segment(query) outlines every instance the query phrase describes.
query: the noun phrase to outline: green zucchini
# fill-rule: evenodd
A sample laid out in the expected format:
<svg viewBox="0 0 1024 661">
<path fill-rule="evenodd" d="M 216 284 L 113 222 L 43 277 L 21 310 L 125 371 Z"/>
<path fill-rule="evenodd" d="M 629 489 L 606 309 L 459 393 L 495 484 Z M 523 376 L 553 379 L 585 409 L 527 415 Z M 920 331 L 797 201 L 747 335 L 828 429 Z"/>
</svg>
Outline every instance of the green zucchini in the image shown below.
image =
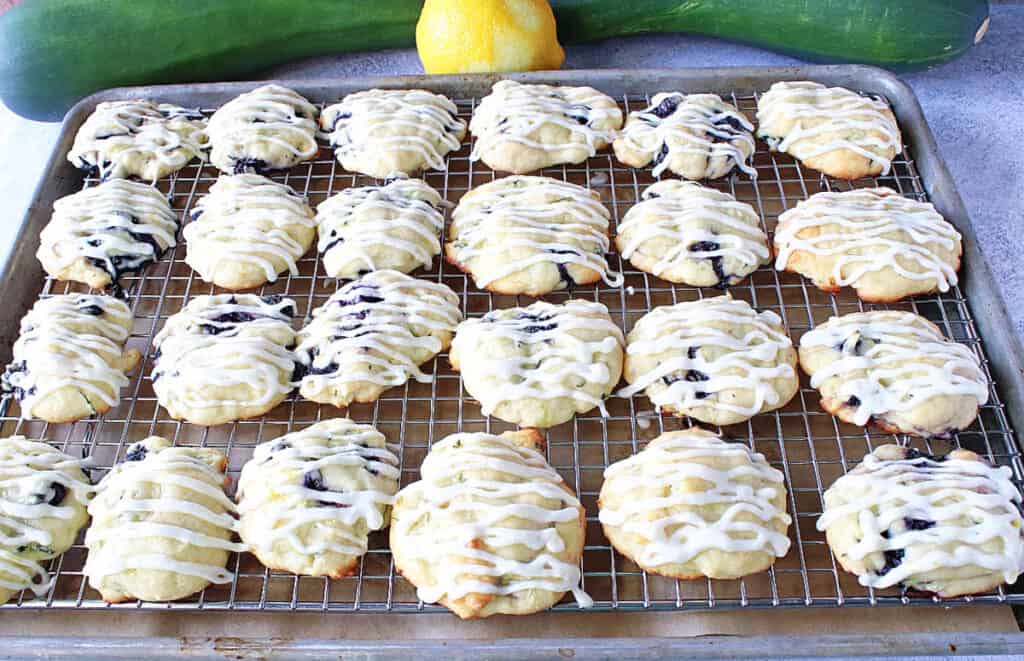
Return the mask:
<svg viewBox="0 0 1024 661">
<path fill-rule="evenodd" d="M 24 0 L 0 15 L 0 97 L 11 110 L 34 119 L 58 119 L 77 99 L 96 90 L 123 85 L 222 80 L 255 75 L 269 67 L 310 55 L 413 46 L 421 0 Z M 562 43 L 577 43 L 618 36 L 655 32 L 689 32 L 745 42 L 811 60 L 870 63 L 902 71 L 930 67 L 958 57 L 983 35 L 989 19 L 986 0 L 615 0 L 552 0 Z"/>
<path fill-rule="evenodd" d="M 25 0 L 0 16 L 0 97 L 11 110 L 28 118 L 56 120 L 78 99 L 100 89 L 128 85 L 225 80 L 253 75 L 272 66 L 311 55 L 413 46 L 421 0 Z"/>
<path fill-rule="evenodd" d="M 839 62 L 872 64 L 900 71 L 924 69 L 955 59 L 983 37 L 988 26 L 989 3 L 984 0 L 550 0 L 556 15 L 560 42 L 569 44 L 640 33 L 685 32 L 717 37 L 759 46 L 815 62 Z"/>
</svg>

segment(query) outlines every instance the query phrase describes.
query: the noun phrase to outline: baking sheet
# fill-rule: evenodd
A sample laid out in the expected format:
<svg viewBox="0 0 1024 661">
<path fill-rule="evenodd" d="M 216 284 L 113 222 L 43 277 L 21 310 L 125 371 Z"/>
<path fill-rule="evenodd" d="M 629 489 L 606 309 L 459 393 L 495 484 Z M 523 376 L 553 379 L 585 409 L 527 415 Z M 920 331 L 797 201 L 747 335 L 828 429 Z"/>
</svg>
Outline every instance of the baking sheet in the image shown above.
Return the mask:
<svg viewBox="0 0 1024 661">
<path fill-rule="evenodd" d="M 588 511 L 587 547 L 583 558 L 584 586 L 595 599 L 597 610 L 676 610 L 930 603 L 927 597 L 861 588 L 853 577 L 838 570 L 815 524 L 822 491 L 874 446 L 895 440 L 893 436 L 840 423 L 817 408 L 817 394 L 805 382 L 788 407 L 723 431 L 761 452 L 787 475 L 794 547 L 771 571 L 739 581 L 677 581 L 647 575 L 609 549 L 596 520 L 596 496 L 604 466 L 635 451 L 662 430 L 680 428 L 684 421 L 655 417 L 645 397 L 609 400 L 610 418 L 591 412 L 548 432 L 548 458 L 578 492 Z M 883 307 L 911 309 L 935 321 L 949 335 L 976 350 L 994 381 L 992 396 L 975 425 L 958 436 L 957 442 L 1014 469 L 1018 483 L 1023 473 L 1012 420 L 1020 420 L 1021 354 L 974 240 L 973 232 L 910 90 L 886 72 L 866 67 L 799 67 L 713 70 L 558 72 L 507 76 L 530 82 L 590 84 L 618 98 L 626 111 L 641 108 L 656 91 L 718 92 L 752 116 L 758 93 L 777 80 L 808 78 L 887 96 L 899 118 L 907 147 L 889 176 L 857 181 L 852 186 L 885 185 L 916 199 L 929 199 L 966 237 L 961 286 L 948 293 Z M 101 469 L 118 460 L 129 443 L 155 433 L 181 444 L 219 447 L 229 454 L 229 474 L 235 478 L 255 444 L 340 412 L 293 397 L 263 418 L 209 429 L 172 421 L 156 403 L 149 378 L 152 339 L 165 320 L 194 295 L 217 291 L 199 280 L 183 262 L 184 244 L 142 274 L 123 279 L 137 321 L 130 344 L 146 354 L 120 406 L 98 419 L 63 426 L 21 421 L 14 402 L 0 406 L 0 433 L 47 437 L 74 454 L 91 455 Z M 395 574 L 383 535 L 376 535 L 357 576 L 337 582 L 265 571 L 250 555 L 234 556 L 228 565 L 237 575 L 232 585 L 211 587 L 195 599 L 169 604 L 104 605 L 81 579 L 85 550 L 79 545 L 54 562 L 55 588 L 43 599 L 18 598 L 5 609 L 206 610 L 268 610 L 406 612 L 440 609 L 419 603 L 411 586 Z M 112 90 L 86 99 L 68 114 L 52 160 L 7 267 L 3 299 L 11 313 L 0 321 L 0 351 L 9 353 L 19 317 L 33 303 L 41 285 L 43 295 L 83 289 L 45 280 L 33 254 L 54 199 L 90 184 L 63 159 L 75 131 L 99 101 L 142 97 L 210 110 L 261 82 Z M 511 426 L 483 417 L 442 355 L 425 368 L 436 375 L 435 382 L 392 389 L 375 404 L 349 409 L 352 418 L 372 423 L 402 448 L 403 485 L 417 478 L 419 463 L 431 443 L 455 431 L 501 431 Z M 795 337 L 832 315 L 865 308 L 849 290 L 833 296 L 816 290 L 797 275 L 778 273 L 766 266 L 730 291 L 733 295 L 780 314 Z M 754 162 L 760 176 L 755 183 L 743 175 L 710 183 L 752 204 L 771 230 L 779 213 L 819 190 L 844 190 L 851 186 L 806 170 L 786 155 L 771 154 L 761 142 Z M 627 275 L 624 288 L 582 287 L 544 297 L 557 302 L 573 296 L 602 301 L 626 330 L 650 307 L 717 294 L 716 290 L 674 286 L 637 271 L 612 252 L 609 263 Z M 495 76 L 446 76 L 283 82 L 318 102 L 332 102 L 349 92 L 372 87 L 425 87 L 451 95 L 466 119 Z M 606 151 L 578 166 L 549 168 L 541 173 L 598 190 L 617 222 L 651 182 L 650 169 L 634 170 L 621 165 Z M 274 176 L 318 203 L 343 187 L 373 183 L 371 179 L 342 172 L 325 148 L 315 160 Z M 295 297 L 300 319 L 335 291 L 336 281 L 325 278 L 316 254 L 300 261 L 300 272 L 259 290 Z M 446 283 L 461 295 L 467 315 L 530 302 L 526 297 L 499 296 L 476 290 L 465 276 L 439 261 L 416 276 Z M 489 168 L 469 161 L 469 140 L 442 171 L 423 177 L 453 203 L 467 190 L 495 178 Z M 193 164 L 159 184 L 183 216 L 216 178 L 215 168 Z M 943 602 L 957 604 L 1024 600 L 1016 591 L 1001 589 L 989 594 Z M 911 442 L 932 452 L 946 451 L 945 443 Z M 556 609 L 576 611 L 571 600 Z"/>
</svg>

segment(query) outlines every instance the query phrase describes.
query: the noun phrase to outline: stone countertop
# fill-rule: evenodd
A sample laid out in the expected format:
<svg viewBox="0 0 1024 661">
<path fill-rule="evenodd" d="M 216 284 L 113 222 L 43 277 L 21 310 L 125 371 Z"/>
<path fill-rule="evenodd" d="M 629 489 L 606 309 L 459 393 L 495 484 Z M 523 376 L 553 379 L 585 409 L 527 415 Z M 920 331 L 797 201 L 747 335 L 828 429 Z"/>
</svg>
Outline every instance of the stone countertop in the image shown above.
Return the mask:
<svg viewBox="0 0 1024 661">
<path fill-rule="evenodd" d="M 981 248 L 997 279 L 1019 336 L 1024 340 L 1024 123 L 1024 54 L 1024 3 L 993 4 L 991 28 L 983 41 L 959 60 L 933 70 L 903 76 L 916 93 L 976 229 Z M 705 67 L 796 64 L 800 61 L 756 48 L 688 35 L 653 35 L 609 40 L 601 43 L 567 48 L 566 68 Z M 0 104 L 0 197 L 5 203 L 1 222 L 5 239 L 0 239 L 0 256 L 6 256 L 57 135 L 59 124 L 32 122 L 14 116 Z M 295 78 L 321 76 L 354 76 L 422 73 L 421 67 L 413 49 L 315 58 L 269 70 L 264 77 Z"/>
</svg>

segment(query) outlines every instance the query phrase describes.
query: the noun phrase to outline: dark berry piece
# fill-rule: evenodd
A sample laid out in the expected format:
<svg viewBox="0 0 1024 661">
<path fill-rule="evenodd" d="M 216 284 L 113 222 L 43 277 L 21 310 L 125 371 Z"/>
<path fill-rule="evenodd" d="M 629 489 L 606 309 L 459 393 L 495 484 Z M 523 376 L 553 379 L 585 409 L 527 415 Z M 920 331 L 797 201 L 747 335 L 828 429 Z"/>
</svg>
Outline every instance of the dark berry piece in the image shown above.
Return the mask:
<svg viewBox="0 0 1024 661">
<path fill-rule="evenodd" d="M 906 552 L 902 549 L 890 549 L 883 552 L 885 560 L 885 563 L 883 567 L 877 571 L 877 576 L 883 576 L 900 565 L 904 558 Z"/>
<path fill-rule="evenodd" d="M 651 108 L 647 111 L 659 118 L 663 119 L 675 112 L 681 101 L 681 97 L 674 95 L 664 98 L 658 105 Z"/>
<path fill-rule="evenodd" d="M 129 462 L 142 461 L 147 455 L 148 451 L 144 444 L 139 443 L 131 446 L 125 457 L 125 461 Z"/>
<path fill-rule="evenodd" d="M 305 473 L 303 477 L 303 486 L 304 488 L 316 491 L 327 491 L 328 489 L 324 482 L 322 473 L 319 470 L 315 469 Z"/>
</svg>

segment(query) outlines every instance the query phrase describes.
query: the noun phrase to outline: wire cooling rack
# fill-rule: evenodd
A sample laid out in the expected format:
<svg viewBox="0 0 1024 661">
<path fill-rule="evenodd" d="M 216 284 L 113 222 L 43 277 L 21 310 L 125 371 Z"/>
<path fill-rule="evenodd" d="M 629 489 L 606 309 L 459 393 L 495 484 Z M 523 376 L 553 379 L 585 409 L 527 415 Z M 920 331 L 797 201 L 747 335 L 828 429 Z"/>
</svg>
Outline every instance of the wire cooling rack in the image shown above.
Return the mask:
<svg viewBox="0 0 1024 661">
<path fill-rule="evenodd" d="M 582 563 L 584 587 L 599 610 L 714 609 L 932 603 L 932 596 L 865 588 L 839 569 L 815 523 L 821 511 L 823 491 L 877 445 L 894 442 L 911 443 L 935 453 L 960 445 L 980 453 L 996 464 L 1012 466 L 1018 487 L 1024 474 L 1019 449 L 995 384 L 975 423 L 950 442 L 909 439 L 843 423 L 819 409 L 817 393 L 804 380 L 790 405 L 721 431 L 761 453 L 786 476 L 793 548 L 768 571 L 738 580 L 679 581 L 649 574 L 613 551 L 600 530 L 596 502 L 605 466 L 633 454 L 659 433 L 688 426 L 687 420 L 658 417 L 645 396 L 609 400 L 607 419 L 593 410 L 547 432 L 547 457 L 587 507 L 587 534 Z M 143 273 L 121 280 L 136 319 L 129 343 L 145 355 L 117 407 L 97 418 L 60 426 L 20 420 L 17 402 L 0 404 L 0 433 L 50 439 L 71 454 L 92 457 L 94 479 L 99 479 L 131 443 L 155 433 L 179 445 L 221 448 L 229 457 L 228 473 L 234 484 L 254 445 L 343 412 L 300 399 L 296 394 L 262 418 L 209 428 L 173 421 L 155 400 L 151 380 L 153 338 L 165 321 L 193 296 L 215 292 L 184 263 L 184 242 Z M 352 577 L 340 580 L 294 576 L 265 569 L 250 554 L 233 554 L 228 565 L 234 576 L 230 584 L 209 587 L 193 598 L 175 603 L 104 604 L 81 576 L 86 553 L 81 541 L 50 564 L 55 583 L 47 595 L 33 600 L 26 590 L 5 608 L 87 608 L 413 612 L 444 609 L 418 602 L 414 588 L 395 572 L 384 533 L 372 535 L 370 548 Z M 385 392 L 376 403 L 351 406 L 346 415 L 373 424 L 398 448 L 404 485 L 418 479 L 419 466 L 432 443 L 458 431 L 503 431 L 513 426 L 484 416 L 442 354 L 423 367 L 436 377 L 428 384 L 413 381 Z M 767 265 L 730 290 L 733 296 L 779 313 L 795 339 L 833 315 L 880 307 L 912 310 L 939 324 L 944 333 L 974 350 L 991 380 L 987 359 L 961 289 L 887 306 L 864 305 L 848 288 L 834 296 L 817 290 L 798 275 L 777 272 Z M 770 153 L 762 142 L 754 158 L 757 181 L 741 175 L 708 183 L 753 205 L 770 233 L 779 214 L 816 192 L 882 185 L 918 200 L 928 199 L 909 150 L 896 159 L 888 176 L 843 183 L 804 169 L 789 156 Z M 632 268 L 616 253 L 609 254 L 610 266 L 625 273 L 624 287 L 580 286 L 544 297 L 555 303 L 575 296 L 602 302 L 625 331 L 652 307 L 721 294 L 716 289 L 675 286 Z M 578 166 L 549 168 L 541 173 L 597 190 L 617 222 L 654 180 L 649 169 L 624 168 L 607 150 Z M 345 187 L 372 184 L 374 180 L 342 171 L 325 147 L 315 159 L 272 177 L 306 195 L 313 206 Z M 315 249 L 299 262 L 299 274 L 262 287 L 260 294 L 283 294 L 297 300 L 297 325 L 336 290 L 338 281 L 325 276 Z M 465 276 L 439 259 L 415 276 L 449 285 L 461 298 L 464 314 L 475 317 L 493 309 L 527 304 L 533 299 L 493 294 L 476 289 Z M 427 172 L 423 178 L 453 204 L 469 189 L 495 179 L 493 171 L 469 160 L 470 142 L 448 158 L 447 172 Z M 218 177 L 215 167 L 194 163 L 158 184 L 186 223 L 193 204 Z M 1024 589 L 1010 588 L 943 603 L 1024 601 Z M 733 94 L 731 101 L 752 118 L 756 110 L 756 94 Z M 80 286 L 46 280 L 42 296 L 82 290 Z M 648 105 L 645 96 L 624 96 L 620 102 L 628 112 Z M 457 100 L 460 115 L 468 120 L 476 100 Z M 575 610 L 577 606 L 567 598 L 555 610 Z"/>
</svg>

